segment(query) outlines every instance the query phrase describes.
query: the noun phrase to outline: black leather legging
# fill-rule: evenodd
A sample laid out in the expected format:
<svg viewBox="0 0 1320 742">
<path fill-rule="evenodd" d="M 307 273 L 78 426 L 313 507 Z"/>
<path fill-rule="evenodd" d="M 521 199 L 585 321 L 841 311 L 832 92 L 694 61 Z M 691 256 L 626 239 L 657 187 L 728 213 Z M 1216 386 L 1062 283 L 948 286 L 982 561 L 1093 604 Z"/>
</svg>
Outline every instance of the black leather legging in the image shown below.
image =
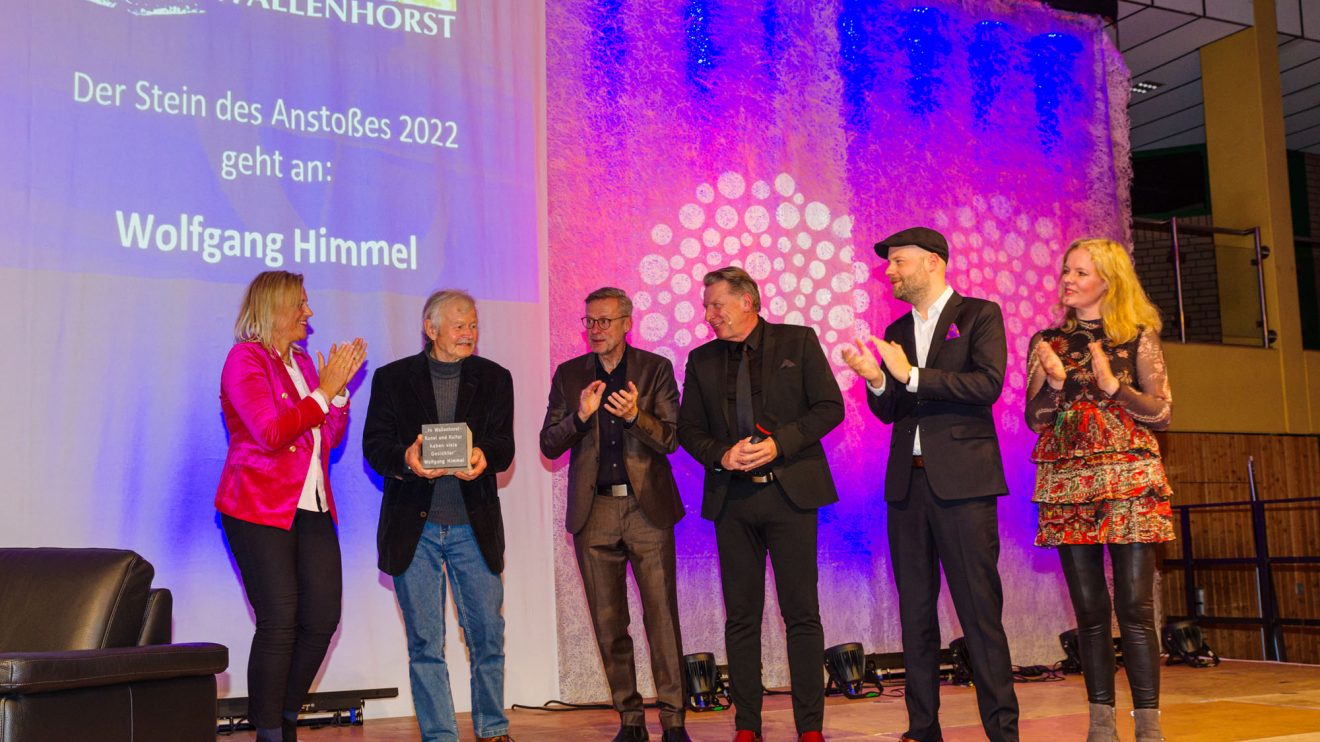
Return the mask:
<svg viewBox="0 0 1320 742">
<path fill-rule="evenodd" d="M 1156 544 L 1109 544 L 1114 577 L 1114 609 L 1119 622 L 1125 667 L 1135 709 L 1158 709 L 1159 685 L 1159 643 L 1154 621 L 1153 594 L 1156 554 Z M 1115 705 L 1115 661 L 1111 633 L 1111 601 L 1105 577 L 1103 545 L 1066 545 L 1058 548 L 1078 625 L 1081 660 L 1089 701 L 1096 704 Z"/>
</svg>

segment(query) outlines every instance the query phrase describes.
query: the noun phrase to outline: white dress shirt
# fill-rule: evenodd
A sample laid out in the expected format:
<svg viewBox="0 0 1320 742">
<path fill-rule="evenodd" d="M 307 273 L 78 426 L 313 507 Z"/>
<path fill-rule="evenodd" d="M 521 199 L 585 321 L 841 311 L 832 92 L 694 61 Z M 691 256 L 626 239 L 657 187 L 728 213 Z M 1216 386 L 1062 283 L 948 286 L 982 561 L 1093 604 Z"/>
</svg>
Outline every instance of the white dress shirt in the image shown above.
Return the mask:
<svg viewBox="0 0 1320 742">
<path fill-rule="evenodd" d="M 911 370 L 909 379 L 906 385 L 908 391 L 916 393 L 918 389 L 920 367 L 926 363 L 936 326 L 946 304 L 953 294 L 952 286 L 948 286 L 928 308 L 926 317 L 922 317 L 914 305 L 911 311 L 914 322 L 914 337 L 917 355 L 916 362 Z M 914 456 L 922 456 L 919 425 L 915 432 L 912 452 Z M 882 375 L 880 386 L 876 387 L 867 382 L 870 392 L 878 396 L 884 392 L 886 378 Z"/>
<path fill-rule="evenodd" d="M 319 425 L 312 430 L 314 445 L 310 465 L 304 483 L 298 505 L 298 509 L 316 512 L 325 512 L 325 487 L 321 462 L 321 453 L 322 443 Z M 311 391 L 300 369 L 290 353 L 290 359 L 285 366 L 301 398 L 311 397 L 315 399 L 324 413 L 328 413 L 329 405 L 320 390 Z M 341 394 L 332 401 L 335 407 L 343 407 L 347 402 L 347 394 Z"/>
</svg>

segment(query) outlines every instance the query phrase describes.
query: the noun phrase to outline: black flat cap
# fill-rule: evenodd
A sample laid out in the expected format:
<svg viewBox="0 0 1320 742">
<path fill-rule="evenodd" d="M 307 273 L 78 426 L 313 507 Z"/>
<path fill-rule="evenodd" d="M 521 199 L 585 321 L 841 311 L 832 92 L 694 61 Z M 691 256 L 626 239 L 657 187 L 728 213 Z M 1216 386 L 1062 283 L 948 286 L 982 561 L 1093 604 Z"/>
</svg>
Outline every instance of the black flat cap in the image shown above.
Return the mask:
<svg viewBox="0 0 1320 742">
<path fill-rule="evenodd" d="M 922 248 L 939 256 L 947 262 L 949 252 L 947 243 L 943 235 L 932 229 L 925 227 L 913 227 L 898 232 L 875 244 L 874 248 L 879 257 L 887 259 L 890 248 L 913 246 Z"/>
</svg>

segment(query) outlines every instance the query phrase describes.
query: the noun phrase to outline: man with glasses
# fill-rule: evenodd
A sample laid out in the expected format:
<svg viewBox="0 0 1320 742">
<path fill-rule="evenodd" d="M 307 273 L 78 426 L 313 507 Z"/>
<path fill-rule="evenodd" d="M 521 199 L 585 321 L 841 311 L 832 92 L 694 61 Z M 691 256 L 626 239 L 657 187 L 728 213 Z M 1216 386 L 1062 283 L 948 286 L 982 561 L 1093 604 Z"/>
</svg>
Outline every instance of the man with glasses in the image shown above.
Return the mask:
<svg viewBox="0 0 1320 742">
<path fill-rule="evenodd" d="M 566 527 L 573 536 L 575 551 L 613 704 L 622 721 L 614 742 L 631 742 L 649 739 L 637 686 L 625 573 L 630 563 L 640 593 L 664 742 L 684 742 L 684 680 L 676 590 L 675 523 L 685 515 L 667 456 L 675 450 L 679 395 L 671 362 L 661 356 L 627 345 L 633 306 L 625 291 L 607 286 L 586 296 L 586 315 L 582 318 L 591 352 L 562 363 L 554 373 L 540 439 L 541 452 L 552 461 L 570 450 Z"/>
</svg>

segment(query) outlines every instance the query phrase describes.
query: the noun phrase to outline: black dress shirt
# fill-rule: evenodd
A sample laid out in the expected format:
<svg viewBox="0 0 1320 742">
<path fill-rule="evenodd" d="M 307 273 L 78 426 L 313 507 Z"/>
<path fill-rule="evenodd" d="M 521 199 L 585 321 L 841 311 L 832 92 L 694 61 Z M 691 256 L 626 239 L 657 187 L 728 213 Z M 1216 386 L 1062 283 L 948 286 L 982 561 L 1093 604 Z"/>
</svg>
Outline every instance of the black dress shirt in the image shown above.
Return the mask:
<svg viewBox="0 0 1320 742">
<path fill-rule="evenodd" d="M 756 326 L 742 342 L 724 341 L 729 353 L 729 360 L 727 365 L 726 394 L 725 402 L 730 420 L 737 421 L 736 389 L 738 372 L 741 356 L 746 345 L 752 397 L 753 422 L 762 425 L 769 425 L 768 421 L 763 419 L 763 396 L 761 386 L 764 324 L 758 317 Z"/>
<path fill-rule="evenodd" d="M 627 348 L 616 367 L 607 373 L 598 355 L 596 359 L 596 379 L 605 383 L 606 387 L 602 396 L 602 403 L 595 416 L 599 430 L 600 446 L 599 464 L 597 478 L 597 488 L 629 483 L 625 465 L 624 438 L 625 430 L 630 426 L 624 421 L 606 410 L 603 405 L 613 393 L 627 389 Z M 592 423 L 589 419 L 585 424 L 574 412 L 574 420 L 578 430 L 587 431 Z"/>
</svg>

